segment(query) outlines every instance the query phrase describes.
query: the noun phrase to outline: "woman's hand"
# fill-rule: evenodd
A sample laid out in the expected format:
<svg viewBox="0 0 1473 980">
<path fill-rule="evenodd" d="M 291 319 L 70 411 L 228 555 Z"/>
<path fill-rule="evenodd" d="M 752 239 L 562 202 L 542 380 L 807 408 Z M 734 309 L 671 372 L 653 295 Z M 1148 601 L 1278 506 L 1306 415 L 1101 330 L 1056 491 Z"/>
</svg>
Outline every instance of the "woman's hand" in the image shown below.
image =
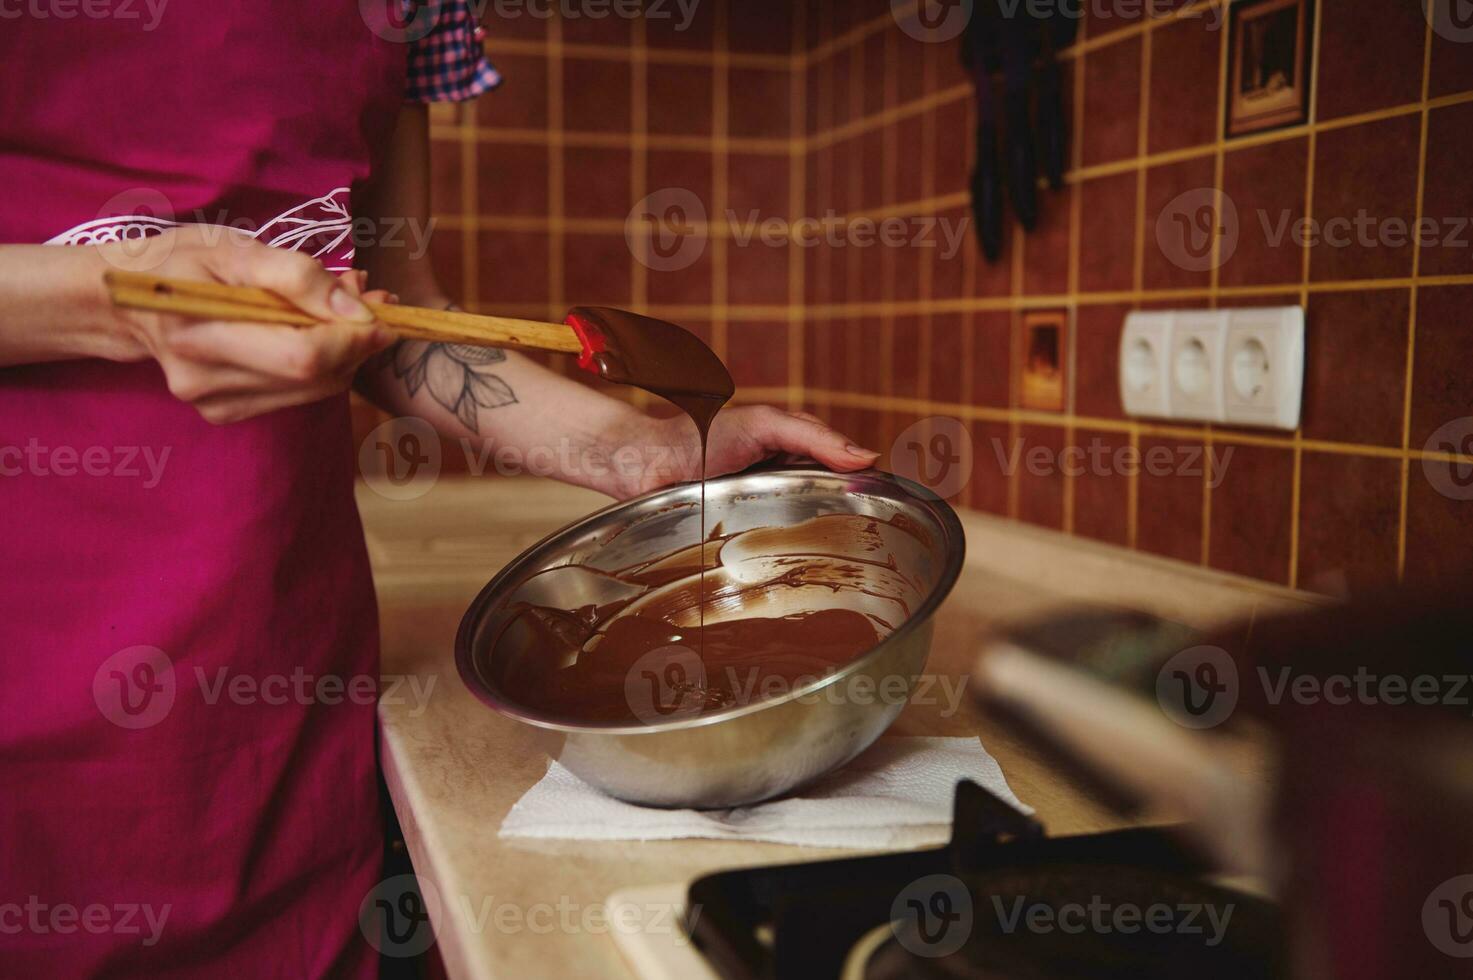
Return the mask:
<svg viewBox="0 0 1473 980">
<path fill-rule="evenodd" d="M 881 454 L 860 447 L 816 417 L 805 412 L 786 412 L 770 406 L 746 406 L 725 409 L 716 416 L 709 437 L 705 472 L 708 477 L 734 473 L 771 458 L 810 459 L 841 473 L 871 467 Z M 615 477 L 610 493 L 622 499 L 701 477 L 700 443 L 692 421 L 683 414 L 666 419 L 645 419 L 637 430 L 614 436 L 608 448 L 610 467 Z"/>
<path fill-rule="evenodd" d="M 360 364 L 395 341 L 392 332 L 380 326 L 358 296 L 363 284 L 356 272 L 339 281 L 307 254 L 268 247 L 232 229 L 193 226 L 175 229 L 142 243 L 134 241 L 97 247 L 102 259 L 120 268 L 144 269 L 161 276 L 264 288 L 273 291 L 323 323 L 300 329 L 268 324 L 199 320 L 151 311 L 119 310 L 119 360 L 156 359 L 162 368 L 172 394 L 195 407 L 206 420 L 220 425 L 327 398 L 348 389 Z"/>
</svg>

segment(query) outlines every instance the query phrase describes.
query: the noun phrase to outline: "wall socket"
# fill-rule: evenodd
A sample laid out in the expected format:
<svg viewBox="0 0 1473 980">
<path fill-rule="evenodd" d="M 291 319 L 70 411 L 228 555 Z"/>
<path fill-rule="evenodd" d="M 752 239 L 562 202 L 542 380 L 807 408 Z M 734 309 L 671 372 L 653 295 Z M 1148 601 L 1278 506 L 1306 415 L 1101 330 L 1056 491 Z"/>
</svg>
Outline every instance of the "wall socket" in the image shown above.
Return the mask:
<svg viewBox="0 0 1473 980">
<path fill-rule="evenodd" d="M 1304 315 L 1302 307 L 1133 312 L 1128 316 L 1122 334 L 1119 358 L 1120 395 L 1127 415 L 1297 430 L 1300 421 L 1304 358 Z"/>
</svg>

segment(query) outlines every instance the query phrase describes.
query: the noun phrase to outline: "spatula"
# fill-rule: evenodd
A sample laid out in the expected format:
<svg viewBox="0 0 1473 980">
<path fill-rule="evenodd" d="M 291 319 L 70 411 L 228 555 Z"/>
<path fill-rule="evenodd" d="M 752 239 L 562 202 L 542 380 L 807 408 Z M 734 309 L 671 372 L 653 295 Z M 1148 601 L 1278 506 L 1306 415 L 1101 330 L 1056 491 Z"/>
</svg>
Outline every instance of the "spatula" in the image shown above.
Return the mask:
<svg viewBox="0 0 1473 980">
<path fill-rule="evenodd" d="M 391 304 L 368 303 L 377 319 L 407 339 L 577 354 L 579 366 L 612 382 L 630 384 L 678 401 L 682 396 L 725 401 L 733 392 L 732 380 L 716 355 L 694 335 L 674 324 L 619 309 L 596 307 L 575 307 L 562 324 Z M 113 303 L 118 307 L 166 312 L 189 317 L 271 323 L 302 328 L 320 323 L 277 294 L 258 288 L 167 278 L 113 269 L 103 276 Z"/>
</svg>

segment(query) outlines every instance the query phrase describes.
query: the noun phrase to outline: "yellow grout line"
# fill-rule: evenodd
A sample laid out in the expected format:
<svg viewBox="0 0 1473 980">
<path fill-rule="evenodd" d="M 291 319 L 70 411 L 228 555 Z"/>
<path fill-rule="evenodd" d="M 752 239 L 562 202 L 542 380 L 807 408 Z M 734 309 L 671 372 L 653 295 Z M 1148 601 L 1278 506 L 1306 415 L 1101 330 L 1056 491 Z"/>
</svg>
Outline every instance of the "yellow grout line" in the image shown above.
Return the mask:
<svg viewBox="0 0 1473 980">
<path fill-rule="evenodd" d="M 860 113 L 853 114 L 849 122 L 835 125 L 805 138 L 806 150 L 810 152 L 830 146 L 876 129 L 880 129 L 955 101 L 960 101 L 969 97 L 973 90 L 970 85 L 960 84 L 921 97 L 909 103 L 884 109 L 877 113 L 867 117 Z"/>
<path fill-rule="evenodd" d="M 1097 38 L 1086 37 L 1083 29 L 1075 43 L 1057 54 L 1061 60 L 1073 59 L 1091 51 L 1100 49 L 1161 28 L 1177 20 L 1194 18 L 1226 4 L 1229 0 L 1200 0 L 1160 15 L 1149 14 L 1138 22 Z M 914 10 L 913 2 L 851 28 L 844 34 L 823 43 L 808 52 L 800 64 L 804 67 L 833 56 L 846 48 L 858 45 L 874 34 L 891 28 L 896 18 Z M 1082 9 L 1078 4 L 1072 9 Z"/>
<path fill-rule="evenodd" d="M 1136 176 L 1136 202 L 1132 276 L 1133 289 L 1138 292 L 1144 289 L 1144 269 L 1147 179 L 1148 169 L 1146 163 L 1150 115 L 1149 111 L 1152 49 L 1151 36 L 1148 32 L 1143 38 L 1141 47 L 1140 88 L 1138 111 L 1138 136 L 1135 172 Z"/>
<path fill-rule="evenodd" d="M 684 151 L 709 151 L 710 137 L 642 133 L 633 131 L 626 133 L 610 132 L 566 131 L 558 138 L 562 146 L 584 149 L 654 149 Z M 431 129 L 431 140 L 452 141 L 470 137 L 480 142 L 502 145 L 546 146 L 551 144 L 552 138 L 548 130 L 482 127 L 471 126 L 463 129 L 439 126 Z M 748 137 L 729 137 L 729 145 L 734 150 L 746 153 L 785 156 L 791 151 L 791 140 Z"/>
<path fill-rule="evenodd" d="M 462 288 L 458 301 L 468 308 L 474 308 L 479 299 L 479 245 L 476 224 L 472 221 L 467 223 L 461 234 L 462 252 L 461 256 Z M 478 153 L 475 141 L 462 137 L 457 148 L 461 167 L 461 214 L 474 219 L 479 210 L 478 191 Z M 473 102 L 460 104 L 460 125 L 462 133 L 472 128 L 476 110 Z"/>
<path fill-rule="evenodd" d="M 1083 306 L 1188 301 L 1210 298 L 1210 291 L 1203 289 L 1173 289 L 1141 292 L 1124 291 L 1055 295 L 982 297 L 891 303 L 815 304 L 802 312 L 806 322 L 858 317 L 878 317 L 884 310 L 899 315 L 987 312 L 1004 312 L 1051 308 L 1076 303 Z M 1454 285 L 1473 285 L 1473 275 L 1459 275 L 1360 281 L 1345 283 L 1311 283 L 1307 291 L 1312 295 L 1322 292 L 1352 292 Z M 704 320 L 713 318 L 719 311 L 711 304 L 651 304 L 652 315 Z M 1303 284 L 1221 288 L 1220 297 L 1301 295 Z M 782 319 L 787 315 L 787 304 L 730 304 L 723 308 L 741 318 Z M 524 225 L 507 222 L 504 226 L 483 220 L 477 228 L 507 230 L 548 229 L 546 224 Z M 465 222 L 440 217 L 436 227 L 458 230 Z M 567 230 L 578 232 L 587 230 L 580 222 L 565 222 Z M 541 310 L 547 304 L 535 304 Z"/>
<path fill-rule="evenodd" d="M 1027 310 L 1063 306 L 1075 301 L 1081 305 L 1108 305 L 1202 300 L 1213 298 L 1212 290 L 1205 288 L 1176 288 L 1140 291 L 1124 290 L 1081 293 L 1073 296 L 1066 294 L 1041 294 L 1016 296 L 966 297 L 930 301 L 864 302 L 817 304 L 808 308 L 805 315 L 810 321 L 860 316 L 876 317 L 883 314 L 908 315 L 932 313 Z M 1308 293 L 1374 291 L 1409 288 L 1414 282 L 1424 287 L 1446 285 L 1473 285 L 1473 275 L 1424 276 L 1415 281 L 1409 278 L 1310 283 Z M 1223 287 L 1216 292 L 1219 297 L 1298 296 L 1304 289 L 1303 283 Z"/>
<path fill-rule="evenodd" d="M 882 107 L 890 107 L 898 96 L 898 77 L 894 71 L 896 35 L 893 31 L 888 31 L 882 36 L 885 43 L 885 64 L 877 66 L 880 80 Z M 880 196 L 882 201 L 892 200 L 897 186 L 898 141 L 892 138 L 882 139 Z M 895 313 L 884 313 L 880 319 L 879 356 L 883 365 L 893 365 L 894 353 Z M 881 254 L 881 297 L 886 304 L 895 302 L 895 249 L 885 249 Z M 886 395 L 894 394 L 894 370 L 882 370 L 880 380 L 881 392 Z M 887 440 L 894 418 L 882 417 L 881 430 Z"/>
<path fill-rule="evenodd" d="M 631 50 L 631 85 L 632 89 L 631 126 L 635 139 L 631 151 L 631 201 L 640 202 L 649 194 L 647 183 L 648 143 L 640 137 L 647 135 L 649 111 L 648 100 L 648 63 L 646 47 L 646 24 L 644 18 L 636 18 L 632 26 L 633 34 Z M 635 309 L 643 309 L 648 303 L 648 269 L 641 261 L 632 261 L 631 266 L 631 295 Z"/>
<path fill-rule="evenodd" d="M 712 60 L 713 70 L 712 168 L 713 172 L 713 207 L 716 214 L 725 214 L 730 199 L 729 186 L 730 165 L 729 146 L 729 120 L 730 116 L 729 91 L 731 56 L 727 48 L 726 31 L 730 0 L 714 0 L 717 20 Z M 730 314 L 728 308 L 728 250 L 726 237 L 716 237 L 710 242 L 713 258 L 713 313 L 710 321 L 713 351 L 724 360 L 728 353 L 728 330 Z"/>
<path fill-rule="evenodd" d="M 791 246 L 789 250 L 789 297 L 787 371 L 788 389 L 785 402 L 789 411 L 800 410 L 803 404 L 805 361 L 802 308 L 806 300 L 806 270 L 807 250 Z M 794 69 L 789 80 L 789 152 L 790 212 L 796 217 L 806 212 L 807 168 L 810 164 L 803 150 L 803 138 L 806 134 L 807 72 Z M 799 63 L 806 32 L 806 4 L 794 4 L 792 18 L 793 46 L 791 58 L 794 64 Z"/>
<path fill-rule="evenodd" d="M 732 399 L 733 402 L 752 404 L 766 404 L 783 401 L 789 397 L 792 390 L 790 386 L 750 386 L 746 387 L 738 387 Z"/>
<path fill-rule="evenodd" d="M 1209 566 L 1211 557 L 1211 541 L 1213 478 L 1210 463 L 1204 469 L 1202 492 L 1202 503 L 1200 561 L 1203 566 Z M 1219 108 L 1228 104 L 1229 66 L 1231 58 L 1231 41 L 1230 14 L 1225 11 L 1219 44 L 1218 93 L 1215 105 Z M 1224 123 L 1220 118 L 1215 120 L 1214 141 L 1212 145 L 1214 172 L 1214 189 L 1220 214 L 1224 192 L 1225 152 Z M 1220 270 L 1221 238 L 1214 233 L 1211 243 L 1211 261 L 1207 299 L 1209 306 L 1216 308 L 1221 301 L 1222 293 Z M 1208 423 L 1203 433 L 1204 455 L 1210 461 L 1213 457 L 1216 434 L 1215 427 Z"/>
<path fill-rule="evenodd" d="M 646 305 L 645 312 L 654 317 L 675 321 L 709 322 L 715 318 L 717 311 L 709 305 L 675 304 L 651 304 Z M 761 322 L 784 322 L 790 314 L 789 303 L 776 304 L 729 304 L 725 309 L 731 318 Z M 490 301 L 481 301 L 479 312 L 505 316 L 536 319 L 542 317 L 548 309 L 549 303 L 513 303 Z"/>
<path fill-rule="evenodd" d="M 916 314 L 919 334 L 919 391 L 922 398 L 930 399 L 932 395 L 932 362 L 935 339 L 933 318 L 929 312 Z M 933 196 L 935 184 L 936 136 L 935 113 L 927 113 L 921 117 L 920 172 L 922 196 Z M 960 326 L 962 333 L 962 401 L 969 400 L 974 342 L 969 318 L 963 317 Z M 931 299 L 934 272 L 931 254 L 918 259 L 917 294 L 923 303 Z M 935 59 L 925 58 L 922 65 L 922 91 L 930 91 L 935 81 Z M 966 263 L 963 269 L 963 295 L 970 295 L 972 288 L 969 279 L 976 275 L 971 263 Z M 968 124 L 966 131 L 971 132 L 976 128 Z"/>
<path fill-rule="evenodd" d="M 1317 170 L 1318 116 L 1318 104 L 1320 69 L 1320 46 L 1322 18 L 1317 16 L 1314 20 L 1310 60 L 1312 71 L 1309 81 L 1307 120 L 1307 155 L 1305 185 L 1305 219 L 1312 220 L 1315 199 L 1314 190 Z M 1288 573 L 1288 583 L 1291 588 L 1298 588 L 1302 513 L 1303 429 L 1302 421 L 1293 434 L 1293 445 L 1290 505 L 1290 561 Z M 1299 298 L 1300 306 L 1307 311 L 1309 303 L 1312 251 L 1306 240 L 1301 257 L 1301 277 L 1302 287 Z"/>
<path fill-rule="evenodd" d="M 482 216 L 469 222 L 459 216 L 437 216 L 437 228 L 462 229 L 469 226 L 478 230 L 523 231 L 537 231 L 590 234 L 602 234 L 622 238 L 626 230 L 625 220 L 618 218 L 568 218 L 556 219 L 546 216 L 526 215 Z M 708 238 L 724 238 L 729 240 L 746 233 L 740 220 L 733 218 L 719 223 L 693 221 L 689 224 L 695 233 Z M 792 226 L 787 226 L 792 235 Z"/>
<path fill-rule="evenodd" d="M 897 411 L 912 414 L 946 416 L 961 420 L 1035 425 L 1045 427 L 1073 427 L 1081 430 L 1126 434 L 1134 432 L 1146 437 L 1204 441 L 1208 427 L 1159 422 L 1104 418 L 1065 413 L 931 401 L 926 399 L 878 396 L 871 393 L 826 389 L 809 389 L 806 397 L 813 402 L 838 406 Z M 1390 459 L 1429 460 L 1473 465 L 1473 454 L 1422 450 L 1327 440 L 1305 439 L 1300 443 L 1305 451 L 1325 454 Z M 1216 428 L 1212 434 L 1214 444 L 1281 449 L 1294 447 L 1294 436 L 1272 434 L 1270 430 L 1258 431 Z"/>
<path fill-rule="evenodd" d="M 555 18 L 549 25 L 547 51 L 549 110 L 549 137 L 551 145 L 549 155 L 549 215 L 554 227 L 549 237 L 549 294 L 548 317 L 560 317 L 565 307 L 564 257 L 566 242 L 561 223 L 565 216 L 564 186 L 565 158 L 562 137 L 564 121 L 563 99 L 564 89 L 561 20 Z"/>
<path fill-rule="evenodd" d="M 1128 475 L 1127 490 L 1127 544 L 1132 549 L 1136 549 L 1138 545 L 1139 483 L 1139 468 L 1133 468 Z M 1141 426 L 1132 423 L 1129 427 L 1129 443 L 1135 458 L 1140 458 L 1140 444 Z"/>
<path fill-rule="evenodd" d="M 1402 437 L 1403 456 L 1401 460 L 1397 542 L 1397 581 L 1405 580 L 1408 515 L 1410 487 L 1410 456 L 1405 453 L 1410 449 L 1413 396 L 1415 347 L 1419 302 L 1420 249 L 1421 235 L 1413 236 L 1412 287 L 1409 294 L 1408 338 L 1405 368 Z M 1428 103 L 1433 36 L 1431 27 L 1436 8 L 1429 8 L 1425 34 L 1421 92 L 1422 104 L 1414 227 L 1419 227 L 1424 214 L 1427 157 L 1430 123 Z"/>
<path fill-rule="evenodd" d="M 836 81 L 832 64 L 821 66 L 817 74 L 818 98 L 816 117 L 816 127 L 831 123 L 836 100 Z M 816 186 L 827 189 L 836 185 L 833 154 L 825 154 L 821 161 L 815 161 L 807 146 L 806 113 L 798 149 L 805 162 L 805 169 L 813 166 L 817 175 Z M 835 278 L 835 257 L 832 250 L 825 250 L 813 256 L 814 274 L 822 277 L 826 287 L 831 287 Z M 832 12 L 829 4 L 822 4 L 816 12 L 820 19 L 820 34 L 828 30 Z M 833 357 L 831 333 L 826 331 L 823 336 L 824 342 L 820 353 L 832 363 Z M 805 336 L 811 328 L 806 326 L 808 302 L 806 292 L 800 314 L 805 323 Z M 800 249 L 804 256 L 805 280 L 807 276 L 808 250 Z M 806 377 L 803 382 L 806 407 L 809 384 Z"/>
<path fill-rule="evenodd" d="M 1136 179 L 1136 200 L 1132 274 L 1132 291 L 1138 294 L 1144 291 L 1144 271 L 1146 240 L 1146 203 L 1149 160 L 1150 97 L 1153 51 L 1152 34 L 1148 31 L 1142 35 L 1137 145 L 1135 165 Z M 1071 219 L 1071 268 L 1070 291 L 1076 318 L 1079 303 L 1078 290 L 1079 238 L 1082 234 L 1082 181 L 1076 180 L 1070 184 L 1079 215 Z M 1075 113 L 1080 135 L 1077 139 L 1078 147 L 1072 158 L 1071 174 L 1083 174 L 1082 129 L 1088 123 L 1083 114 L 1085 61 L 1076 64 L 1076 106 Z M 1139 470 L 1135 470 L 1128 475 L 1127 500 L 1127 537 L 1134 548 L 1138 529 Z M 1137 442 L 1137 436 L 1132 432 L 1132 443 Z"/>
<path fill-rule="evenodd" d="M 564 57 L 613 61 L 632 61 L 634 57 L 633 49 L 627 46 L 573 42 L 562 44 Z M 659 65 L 710 66 L 716 62 L 713 53 L 696 50 L 647 48 L 647 56 L 650 63 Z M 792 58 L 784 55 L 733 52 L 729 54 L 729 64 L 733 67 L 787 71 L 794 67 Z M 543 42 L 513 38 L 494 38 L 487 43 L 488 53 L 494 58 L 499 55 L 528 55 L 539 56 L 545 53 Z M 644 18 L 636 18 L 636 26 L 642 29 Z M 555 17 L 550 21 L 561 21 Z"/>
<path fill-rule="evenodd" d="M 855 52 L 855 61 L 851 68 L 848 93 L 851 118 L 861 116 L 863 107 L 861 80 L 864 74 L 865 51 L 862 45 Z M 851 153 L 844 156 L 850 191 L 850 200 L 863 202 L 863 173 L 858 153 Z M 848 249 L 847 254 L 845 292 L 853 290 L 861 283 L 862 275 L 861 255 L 857 249 Z M 858 368 L 860 361 L 862 344 L 850 342 L 845 344 L 846 376 L 856 380 L 862 373 Z M 864 325 L 862 321 L 858 325 L 850 323 L 850 329 L 862 335 Z"/>
<path fill-rule="evenodd" d="M 631 92 L 630 199 L 635 202 L 643 201 L 649 192 L 647 173 L 649 145 L 648 134 L 649 105 L 648 100 L 648 71 L 647 26 L 644 18 L 636 18 L 631 26 L 630 63 Z M 631 304 L 634 310 L 644 310 L 648 305 L 649 268 L 636 258 L 630 262 L 631 277 L 630 288 Z M 652 395 L 641 389 L 634 389 L 630 394 L 632 405 L 644 410 L 651 402 Z"/>
<path fill-rule="evenodd" d="M 1022 319 L 1019 311 L 1015 310 L 1010 318 L 1009 347 L 1009 405 L 1015 409 L 1019 405 L 1022 382 L 1021 375 L 1022 351 L 1021 347 Z M 1015 296 L 1022 293 L 1024 272 L 1023 259 L 1024 254 L 1023 233 L 1020 226 L 1013 224 L 1011 228 L 1011 248 L 1010 291 Z M 1020 512 L 1020 477 L 1019 468 L 1014 467 L 1008 475 L 1007 508 L 1009 517 L 1016 520 Z M 1010 438 L 1016 445 L 1021 437 L 1022 411 L 1009 420 Z"/>
<path fill-rule="evenodd" d="M 1072 326 L 1069 413 L 1073 417 L 1078 410 L 1078 362 L 1077 351 L 1080 337 L 1079 316 L 1081 301 L 1080 283 L 1082 260 L 1082 189 L 1067 177 L 1082 171 L 1084 135 L 1088 120 L 1085 113 L 1085 92 L 1086 61 L 1078 60 L 1074 65 L 1070 158 L 1070 167 L 1065 176 L 1070 195 L 1070 222 L 1067 282 L 1069 315 Z M 1126 533 L 1128 546 L 1133 549 L 1137 547 L 1139 499 L 1139 468 L 1126 475 Z M 1149 102 L 1148 85 L 1143 85 L 1141 133 L 1138 137 L 1138 155 L 1142 152 L 1149 121 Z M 1140 424 L 1133 420 L 1124 424 L 1133 448 L 1138 452 Z M 1138 189 L 1137 239 L 1143 239 L 1143 198 Z M 1143 259 L 1138 253 L 1133 266 L 1133 285 L 1140 285 L 1136 270 L 1143 267 Z M 1076 501 L 1071 493 L 1069 503 L 1072 510 Z M 1066 478 L 1071 486 L 1074 478 L 1066 474 Z M 1074 515 L 1070 512 L 1071 531 Z M 1070 431 L 1079 431 L 1076 424 Z"/>
<path fill-rule="evenodd" d="M 1222 150 L 1233 152 L 1296 139 L 1313 131 L 1322 133 L 1418 113 L 1423 107 L 1422 103 L 1407 104 L 1321 121 L 1225 139 L 1221 137 L 1210 143 L 1073 168 L 1064 175 L 1066 182 L 1071 184 L 1136 171 L 1140 166 L 1152 167 L 1208 157 Z M 972 90 L 968 85 L 959 85 L 906 104 L 809 137 L 809 149 L 820 148 L 894 123 L 927 110 L 969 97 Z M 1426 103 L 1432 109 L 1473 101 L 1473 90 L 1440 97 Z M 937 210 L 951 205 L 952 194 L 932 202 L 910 202 L 905 207 Z"/>
<path fill-rule="evenodd" d="M 807 53 L 798 66 L 805 68 L 809 65 L 833 55 L 847 47 L 859 46 L 871 35 L 887 29 L 891 26 L 894 17 L 905 13 L 914 7 L 910 4 L 851 28 L 844 34 L 826 41 Z M 853 2 L 853 0 L 835 0 L 835 2 Z"/>
</svg>

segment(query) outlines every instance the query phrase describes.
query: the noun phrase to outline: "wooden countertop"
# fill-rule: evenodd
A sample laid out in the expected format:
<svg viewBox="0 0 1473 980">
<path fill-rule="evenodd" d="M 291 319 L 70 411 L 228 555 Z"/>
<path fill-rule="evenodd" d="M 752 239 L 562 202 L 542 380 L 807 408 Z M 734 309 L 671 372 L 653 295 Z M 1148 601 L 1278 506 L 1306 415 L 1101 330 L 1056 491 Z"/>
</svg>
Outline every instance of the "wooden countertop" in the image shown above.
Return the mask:
<svg viewBox="0 0 1473 980">
<path fill-rule="evenodd" d="M 608 503 L 602 496 L 538 479 L 443 480 L 417 501 L 390 501 L 360 485 L 359 495 L 381 608 L 384 676 L 412 678 L 380 705 L 385 775 L 419 876 L 432 882 L 442 902 L 434 923 L 439 949 L 452 978 L 623 977 L 632 976 L 608 933 L 576 926 L 620 888 L 684 881 L 717 869 L 841 856 L 844 851 L 728 841 L 602 842 L 500 840 L 496 830 L 511 807 L 545 772 L 547 760 L 528 730 L 482 706 L 462 684 L 453 663 L 453 641 L 461 616 L 475 594 L 498 570 L 546 534 Z M 1002 623 L 1081 603 L 1140 609 L 1204 630 L 1229 618 L 1314 604 L 1313 597 L 967 512 L 968 562 L 956 589 L 941 609 L 928 671 L 958 681 L 970 673 L 976 636 Z M 1026 741 L 966 703 L 948 718 L 940 704 L 908 706 L 890 734 L 979 736 L 1018 795 L 1053 833 L 1082 833 L 1122 824 L 1096 799 L 1046 762 Z M 532 908 L 547 908 L 540 921 L 525 918 Z"/>
</svg>

